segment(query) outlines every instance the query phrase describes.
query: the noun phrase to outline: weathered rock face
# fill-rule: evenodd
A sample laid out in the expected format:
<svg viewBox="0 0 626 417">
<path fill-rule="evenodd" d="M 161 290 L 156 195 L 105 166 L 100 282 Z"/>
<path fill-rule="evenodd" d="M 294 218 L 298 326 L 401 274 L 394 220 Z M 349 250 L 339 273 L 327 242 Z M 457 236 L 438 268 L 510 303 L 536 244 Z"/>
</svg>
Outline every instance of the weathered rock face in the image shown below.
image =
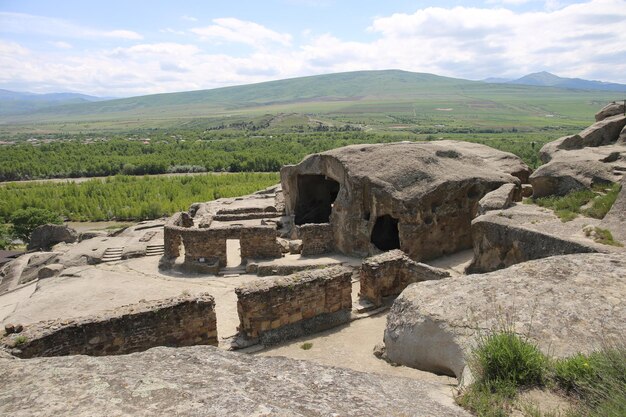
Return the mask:
<svg viewBox="0 0 626 417">
<path fill-rule="evenodd" d="M 410 285 L 396 300 L 389 314 L 384 339 L 388 358 L 393 362 L 424 370 L 453 374 L 460 378 L 464 371 L 470 349 L 475 343 L 478 329 L 495 329 L 499 320 L 509 319 L 519 333 L 528 334 L 544 352 L 560 357 L 599 349 L 603 342 L 622 340 L 626 330 L 626 259 L 623 255 L 589 254 L 578 254 L 552 257 L 523 263 L 500 271 L 463 278 L 450 278 L 437 281 L 428 281 Z"/>
<path fill-rule="evenodd" d="M 78 233 L 73 229 L 63 225 L 47 224 L 38 227 L 33 230 L 30 241 L 28 245 L 28 250 L 37 249 L 49 250 L 54 245 L 62 242 L 67 243 L 75 243 L 78 239 Z"/>
<path fill-rule="evenodd" d="M 504 184 L 499 188 L 485 195 L 478 203 L 478 215 L 483 214 L 489 211 L 496 210 L 506 209 L 515 201 L 521 201 L 521 190 L 514 184 Z"/>
<path fill-rule="evenodd" d="M 563 137 L 547 144 L 540 150 L 540 157 L 543 162 L 546 163 L 553 159 L 559 152 L 580 149 L 587 147 L 596 147 L 614 144 L 617 140 L 622 130 L 626 125 L 626 117 L 623 113 L 620 115 L 609 117 L 595 123 L 578 134 L 570 136 Z"/>
<path fill-rule="evenodd" d="M 564 223 L 550 210 L 533 205 L 520 204 L 503 211 L 494 211 L 478 217 L 472 221 L 472 230 L 474 257 L 466 272 L 471 274 L 488 272 L 507 267 L 518 263 L 550 256 L 578 253 L 610 252 L 619 251 L 623 249 L 597 243 L 585 235 L 584 226 L 595 226 L 600 224 L 600 220 L 581 217 L 569 222 Z"/>
<path fill-rule="evenodd" d="M 626 177 L 622 179 L 621 186 L 621 190 L 616 200 L 610 210 L 602 221 L 601 227 L 609 229 L 611 231 L 614 238 L 626 245 Z"/>
<path fill-rule="evenodd" d="M 188 348 L 157 348 L 141 353 L 112 357 L 66 357 L 20 360 L 0 359 L 0 366 L 3 371 L 3 388 L 0 392 L 0 414 L 18 417 L 30 417 L 54 415 L 90 416 L 97 415 L 117 416 L 136 415 L 237 416 L 267 415 L 278 416 L 353 416 L 376 415 L 431 416 L 471 416 L 467 412 L 436 397 L 434 386 L 421 381 L 364 373 L 278 357 L 264 357 L 226 352 L 210 347 L 192 347 Z"/>
<path fill-rule="evenodd" d="M 477 210 L 477 203 L 486 194 L 508 183 L 519 184 L 528 178 L 530 170 L 518 157 L 481 145 L 450 140 L 424 143 L 402 143 L 378 145 L 355 145 L 308 156 L 299 165 L 285 167 L 280 171 L 287 212 L 297 225 L 312 223 L 331 223 L 335 248 L 344 253 L 362 256 L 392 249 L 401 249 L 415 260 L 425 260 L 470 247 L 471 241 L 469 225 Z"/>
<path fill-rule="evenodd" d="M 597 121 L 601 121 L 609 117 L 620 115 L 626 115 L 625 106 L 625 102 L 614 102 L 608 104 L 597 113 L 596 112 L 595 119 Z"/>
<path fill-rule="evenodd" d="M 619 182 L 626 169 L 626 145 L 608 145 L 599 147 L 587 147 L 575 150 L 557 152 L 548 163 L 538 168 L 530 177 L 530 181 L 533 187 L 533 197 L 542 197 L 552 195 L 564 195 L 572 191 L 589 188 L 596 184 Z"/>
</svg>

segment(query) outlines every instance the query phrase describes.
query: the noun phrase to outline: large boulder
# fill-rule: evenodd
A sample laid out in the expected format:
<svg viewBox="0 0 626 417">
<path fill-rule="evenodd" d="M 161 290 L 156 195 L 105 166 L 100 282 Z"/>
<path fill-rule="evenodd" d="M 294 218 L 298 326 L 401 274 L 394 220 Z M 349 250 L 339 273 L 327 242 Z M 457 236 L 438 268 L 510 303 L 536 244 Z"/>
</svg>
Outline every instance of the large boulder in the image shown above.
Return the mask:
<svg viewBox="0 0 626 417">
<path fill-rule="evenodd" d="M 550 210 L 535 205 L 519 204 L 506 210 L 500 211 L 492 211 L 473 220 L 472 225 L 472 232 L 474 255 L 472 261 L 465 271 L 470 274 L 488 272 L 531 260 L 557 255 L 600 252 L 607 253 L 622 250 L 615 247 L 598 243 L 585 234 L 584 227 L 589 226 L 596 226 L 600 225 L 600 220 L 584 217 L 580 217 L 568 222 L 563 222 Z"/>
<path fill-rule="evenodd" d="M 281 176 L 287 213 L 296 225 L 309 224 L 330 224 L 334 246 L 341 252 L 359 256 L 372 255 L 389 249 L 400 249 L 417 261 L 431 259 L 467 248 L 471 245 L 470 224 L 478 209 L 478 201 L 486 194 L 505 184 L 519 184 L 526 181 L 531 171 L 517 156 L 482 145 L 457 141 L 436 141 L 367 145 L 353 145 L 309 156 L 297 165 L 282 167 Z"/>
<path fill-rule="evenodd" d="M 533 187 L 533 197 L 541 197 L 553 195 L 564 195 L 572 191 L 583 189 L 590 189 L 593 185 L 619 182 L 626 170 L 626 145 L 616 144 L 598 147 L 586 147 L 581 149 L 557 152 L 548 163 L 538 168 L 530 177 L 530 182 Z"/>
<path fill-rule="evenodd" d="M 620 115 L 626 115 L 626 107 L 625 109 L 626 102 L 612 102 L 607 105 L 600 110 L 595 116 L 595 121 L 601 121 L 609 117 Z"/>
<path fill-rule="evenodd" d="M 558 154 L 565 151 L 580 149 L 587 147 L 598 147 L 613 144 L 617 142 L 621 132 L 626 125 L 626 115 L 620 115 L 609 117 L 595 123 L 578 134 L 564 137 L 548 143 L 541 148 L 540 153 L 540 159 L 545 163 L 549 162 Z"/>
<path fill-rule="evenodd" d="M 75 243 L 78 239 L 78 233 L 73 229 L 65 225 L 45 224 L 34 229 L 31 234 L 30 241 L 28 245 L 28 250 L 49 250 L 53 246 L 61 242 L 68 243 Z"/>
<path fill-rule="evenodd" d="M 416 380 L 361 372 L 279 357 L 264 357 L 223 351 L 213 347 L 197 346 L 182 348 L 154 348 L 142 353 L 105 357 L 72 356 L 21 360 L 0 358 L 0 367 L 3 371 L 0 395 L 0 414 L 17 417 L 33 417 L 55 415 L 89 416 L 102 415 L 115 416 L 132 415 L 195 416 L 354 416 L 373 415 L 471 417 L 468 413 L 440 394 L 436 385 Z"/>
<path fill-rule="evenodd" d="M 500 210 L 508 208 L 515 201 L 521 201 L 521 190 L 514 184 L 504 184 L 499 188 L 485 195 L 478 203 L 478 214 L 480 215 L 493 210 Z"/>
<path fill-rule="evenodd" d="M 478 336 L 493 329 L 497 330 L 503 322 L 508 322 L 518 332 L 537 342 L 543 352 L 559 357 L 569 356 L 581 352 L 586 353 L 601 348 L 602 344 L 622 341 L 626 329 L 626 259 L 623 255 L 589 254 L 578 254 L 551 257 L 527 262 L 502 270 L 485 274 L 416 283 L 406 288 L 394 303 L 388 316 L 384 338 L 387 358 L 396 363 L 428 371 L 438 372 L 464 378 L 468 358 Z"/>
</svg>

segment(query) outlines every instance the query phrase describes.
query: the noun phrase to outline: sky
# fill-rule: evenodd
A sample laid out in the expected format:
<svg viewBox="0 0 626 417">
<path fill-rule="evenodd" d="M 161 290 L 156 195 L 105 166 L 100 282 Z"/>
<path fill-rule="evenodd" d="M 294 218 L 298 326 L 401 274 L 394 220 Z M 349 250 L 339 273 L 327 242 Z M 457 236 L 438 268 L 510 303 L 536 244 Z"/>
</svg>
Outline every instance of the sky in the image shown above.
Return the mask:
<svg viewBox="0 0 626 417">
<path fill-rule="evenodd" d="M 547 71 L 563 76 L 626 83 L 626 0 L 561 1 L 557 0 L 415 1 L 403 0 L 265 0 L 261 1 L 111 0 L 0 0 L 0 88 L 41 93 L 58 92 L 76 92 L 100 96 L 117 97 L 205 89 L 311 75 L 360 70 L 398 69 L 475 80 L 493 77 L 515 79 L 532 72 Z"/>
</svg>

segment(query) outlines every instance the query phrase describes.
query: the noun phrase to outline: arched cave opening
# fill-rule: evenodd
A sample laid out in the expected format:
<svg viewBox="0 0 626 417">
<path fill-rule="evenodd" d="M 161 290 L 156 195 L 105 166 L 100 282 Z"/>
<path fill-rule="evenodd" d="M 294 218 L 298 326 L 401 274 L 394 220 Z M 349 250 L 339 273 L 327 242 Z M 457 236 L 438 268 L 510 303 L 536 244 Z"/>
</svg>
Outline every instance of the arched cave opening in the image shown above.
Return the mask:
<svg viewBox="0 0 626 417">
<path fill-rule="evenodd" d="M 388 215 L 384 215 L 377 218 L 371 234 L 371 241 L 379 250 L 386 251 L 394 249 L 400 249 L 400 244 L 398 224 L 398 220 Z"/>
<path fill-rule="evenodd" d="M 295 210 L 295 224 L 300 225 L 310 223 L 325 223 L 329 222 L 333 204 L 338 194 L 340 187 L 338 182 L 323 175 L 300 175 L 297 177 L 298 191 Z"/>
</svg>

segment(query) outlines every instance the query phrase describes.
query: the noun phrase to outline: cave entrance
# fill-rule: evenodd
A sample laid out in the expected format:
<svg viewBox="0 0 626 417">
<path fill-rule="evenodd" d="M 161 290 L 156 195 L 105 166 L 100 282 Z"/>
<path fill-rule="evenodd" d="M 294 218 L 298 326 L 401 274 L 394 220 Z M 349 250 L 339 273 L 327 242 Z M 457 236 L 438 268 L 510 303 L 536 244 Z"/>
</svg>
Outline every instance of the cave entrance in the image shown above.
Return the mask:
<svg viewBox="0 0 626 417">
<path fill-rule="evenodd" d="M 398 220 L 388 215 L 384 215 L 377 218 L 371 234 L 371 241 L 379 250 L 386 251 L 394 249 L 400 249 L 400 244 L 398 224 Z"/>
<path fill-rule="evenodd" d="M 338 194 L 340 186 L 338 182 L 331 179 L 323 175 L 299 175 L 297 178 L 298 192 L 295 210 L 295 224 L 300 225 L 310 223 L 325 223 L 329 222 L 333 204 Z"/>
</svg>

